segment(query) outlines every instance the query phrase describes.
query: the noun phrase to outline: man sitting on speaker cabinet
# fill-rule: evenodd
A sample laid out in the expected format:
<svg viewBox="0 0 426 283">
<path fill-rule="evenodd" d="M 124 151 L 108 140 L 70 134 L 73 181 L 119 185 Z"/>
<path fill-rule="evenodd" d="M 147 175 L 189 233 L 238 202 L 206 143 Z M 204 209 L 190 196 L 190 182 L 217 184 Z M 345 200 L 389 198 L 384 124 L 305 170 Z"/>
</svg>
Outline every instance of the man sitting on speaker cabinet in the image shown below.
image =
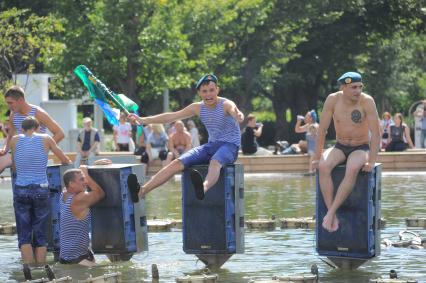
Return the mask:
<svg viewBox="0 0 426 283">
<path fill-rule="evenodd" d="M 96 265 L 93 253 L 90 249 L 89 228 L 91 217 L 90 207 L 95 204 L 103 198 L 105 194 L 101 187 L 92 179 L 88 173 L 87 166 L 81 164 L 80 169 L 70 169 L 65 172 L 63 176 L 65 187 L 60 197 L 60 263 L 67 264 L 78 264 L 90 267 Z M 102 159 L 96 161 L 94 165 L 111 164 L 109 160 Z"/>
<path fill-rule="evenodd" d="M 338 80 L 340 84 L 340 91 L 330 94 L 325 101 L 320 122 L 318 139 L 315 154 L 313 160 L 313 167 L 319 169 L 319 180 L 322 193 L 325 204 L 328 210 L 323 220 L 322 227 L 330 232 L 334 232 L 338 230 L 339 226 L 339 221 L 336 212 L 351 192 L 355 184 L 358 173 L 361 169 L 368 172 L 372 170 L 376 161 L 380 144 L 380 139 L 379 120 L 375 103 L 372 97 L 362 92 L 363 86 L 361 74 L 354 72 L 347 72 L 341 76 Z M 333 199 L 334 189 L 331 174 L 333 168 L 346 161 L 346 170 L 344 178 L 339 186 Z M 333 118 L 336 134 L 336 138 L 337 142 L 335 146 L 328 149 L 323 153 L 326 132 Z"/>
<path fill-rule="evenodd" d="M 136 120 L 143 124 L 160 123 L 170 123 L 177 120 L 186 119 L 194 116 L 198 116 L 207 129 L 209 136 L 208 143 L 202 145 L 191 149 L 180 156 L 162 169 L 140 188 L 139 197 L 144 197 L 145 194 L 166 182 L 175 174 L 194 165 L 205 164 L 209 164 L 208 174 L 204 180 L 201 174 L 196 170 L 191 170 L 190 175 L 198 199 L 203 199 L 205 194 L 217 181 L 220 174 L 220 170 L 224 165 L 235 162 L 241 142 L 241 136 L 239 124 L 244 120 L 244 115 L 237 107 L 233 101 L 219 96 L 219 90 L 217 77 L 211 74 L 206 74 L 196 83 L 196 88 L 202 101 L 193 103 L 179 111 L 161 114 L 148 117 L 140 117 L 135 114 L 131 114 L 127 117 L 131 120 Z"/>
</svg>

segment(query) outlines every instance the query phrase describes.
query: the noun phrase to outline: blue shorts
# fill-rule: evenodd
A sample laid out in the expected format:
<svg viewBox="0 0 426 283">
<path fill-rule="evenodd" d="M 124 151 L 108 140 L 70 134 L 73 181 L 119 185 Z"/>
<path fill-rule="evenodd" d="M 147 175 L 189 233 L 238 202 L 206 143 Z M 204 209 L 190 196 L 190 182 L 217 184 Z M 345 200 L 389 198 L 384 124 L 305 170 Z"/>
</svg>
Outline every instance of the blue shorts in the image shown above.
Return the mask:
<svg viewBox="0 0 426 283">
<path fill-rule="evenodd" d="M 18 238 L 18 244 L 19 248 L 24 244 L 33 244 L 34 247 L 39 247 L 46 246 L 47 240 L 47 225 L 50 212 L 49 193 L 49 189 L 46 187 L 42 187 L 39 185 L 34 185 L 20 186 L 15 184 L 13 192 L 13 200 Z"/>
<path fill-rule="evenodd" d="M 226 164 L 234 163 L 238 157 L 238 153 L 239 147 L 233 143 L 225 142 L 219 142 L 209 142 L 200 146 L 194 148 L 185 153 L 178 158 L 183 164 L 185 168 L 189 168 L 193 165 L 197 165 L 208 164 L 212 160 L 217 160 L 222 166 Z"/>
</svg>

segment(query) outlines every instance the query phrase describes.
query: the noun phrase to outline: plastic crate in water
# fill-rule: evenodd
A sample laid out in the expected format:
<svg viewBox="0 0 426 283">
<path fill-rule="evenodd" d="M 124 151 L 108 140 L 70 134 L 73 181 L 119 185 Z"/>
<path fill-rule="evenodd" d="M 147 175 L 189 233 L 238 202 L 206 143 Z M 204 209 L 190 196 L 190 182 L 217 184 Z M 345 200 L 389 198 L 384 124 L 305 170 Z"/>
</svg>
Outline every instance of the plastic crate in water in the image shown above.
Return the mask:
<svg viewBox="0 0 426 283">
<path fill-rule="evenodd" d="M 335 232 L 330 233 L 322 227 L 323 218 L 327 212 L 320 188 L 318 173 L 316 191 L 317 195 L 316 202 L 316 248 L 319 255 L 327 256 L 356 258 L 367 259 L 380 255 L 380 232 L 379 227 L 381 200 L 380 202 L 381 190 L 381 164 L 376 164 L 372 172 L 366 172 L 360 171 L 357 178 L 355 186 L 349 196 L 337 211 L 337 216 L 339 220 L 339 229 Z M 334 186 L 334 195 L 344 177 L 346 166 L 340 165 L 335 168 L 332 172 L 332 178 Z"/>
<path fill-rule="evenodd" d="M 137 203 L 133 203 L 131 199 L 127 184 L 127 177 L 132 173 L 136 174 L 140 183 L 143 183 L 143 165 L 135 164 L 113 164 L 109 166 L 89 166 L 89 175 L 101 186 L 105 193 L 105 198 L 96 204 L 91 208 L 92 216 L 91 228 L 92 230 L 91 238 L 92 248 L 94 253 L 109 254 L 119 254 L 134 253 L 144 251 L 148 249 L 147 242 L 147 225 L 144 206 L 144 200 L 142 199 Z"/>
<path fill-rule="evenodd" d="M 205 178 L 209 166 L 205 165 L 194 166 L 184 171 L 182 177 L 183 233 L 183 249 L 185 253 L 192 254 L 223 254 L 244 253 L 244 207 L 243 203 L 244 193 L 244 177 L 243 166 L 239 164 L 233 164 L 222 167 L 218 182 L 207 192 L 203 200 L 198 200 L 195 195 L 189 173 L 191 169 L 197 169 Z"/>
</svg>

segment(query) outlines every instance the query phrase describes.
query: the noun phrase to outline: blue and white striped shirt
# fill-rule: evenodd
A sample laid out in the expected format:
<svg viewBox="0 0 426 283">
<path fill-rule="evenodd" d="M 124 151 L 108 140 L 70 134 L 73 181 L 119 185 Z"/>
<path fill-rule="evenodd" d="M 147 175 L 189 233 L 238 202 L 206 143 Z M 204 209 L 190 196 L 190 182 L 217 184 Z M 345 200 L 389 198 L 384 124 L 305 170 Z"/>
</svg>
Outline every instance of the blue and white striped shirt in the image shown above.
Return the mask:
<svg viewBox="0 0 426 283">
<path fill-rule="evenodd" d="M 84 219 L 80 220 L 76 219 L 71 210 L 71 204 L 73 199 L 75 195 L 73 194 L 69 195 L 65 201 L 63 198 L 63 193 L 61 193 L 60 200 L 60 258 L 64 260 L 72 260 L 76 259 L 81 256 L 87 254 L 89 247 L 90 240 L 89 237 L 89 226 L 91 219 L 91 214 L 90 209 L 88 215 Z"/>
<path fill-rule="evenodd" d="M 26 117 L 31 116 L 35 117 L 37 111 L 37 107 L 33 105 L 29 105 L 31 106 L 31 109 L 29 113 L 25 115 L 15 112 L 13 114 L 13 124 L 17 134 L 19 134 L 23 133 L 22 128 L 22 123 L 23 121 Z M 39 133 L 46 133 L 46 126 L 40 124 Z"/>
<path fill-rule="evenodd" d="M 227 142 L 234 144 L 240 147 L 241 143 L 241 137 L 240 128 L 238 123 L 235 118 L 226 113 L 223 106 L 225 99 L 223 98 L 218 98 L 219 100 L 215 108 L 213 109 L 209 108 L 203 103 L 201 104 L 200 113 L 200 118 L 207 130 L 209 135 L 208 142 L 214 142 L 218 141 Z"/>
<path fill-rule="evenodd" d="M 47 185 L 48 183 L 46 171 L 47 170 L 48 154 L 45 149 L 44 142 L 44 138 L 48 135 L 44 134 L 33 133 L 32 136 L 27 136 L 23 134 L 19 134 L 14 155 L 14 160 L 17 174 L 16 185 L 25 186 L 32 184 Z"/>
</svg>

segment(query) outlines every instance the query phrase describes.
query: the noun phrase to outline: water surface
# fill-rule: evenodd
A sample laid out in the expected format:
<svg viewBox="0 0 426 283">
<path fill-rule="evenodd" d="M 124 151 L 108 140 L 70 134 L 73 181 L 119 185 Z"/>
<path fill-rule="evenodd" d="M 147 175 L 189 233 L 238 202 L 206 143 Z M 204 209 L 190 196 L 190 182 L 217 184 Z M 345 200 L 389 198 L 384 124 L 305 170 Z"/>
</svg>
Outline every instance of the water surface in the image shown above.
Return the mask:
<svg viewBox="0 0 426 283">
<path fill-rule="evenodd" d="M 277 230 L 268 232 L 258 231 L 245 231 L 245 253 L 232 256 L 220 269 L 213 271 L 219 275 L 219 282 L 247 282 L 251 279 L 269 279 L 275 275 L 290 275 L 309 272 L 311 264 L 318 264 L 322 282 L 345 282 L 350 283 L 367 282 L 371 279 L 386 275 L 390 269 L 395 269 L 401 277 L 407 277 L 426 282 L 426 250 L 417 250 L 394 247 L 383 249 L 380 256 L 367 262 L 355 271 L 345 271 L 333 269 L 322 262 L 315 252 L 314 231 L 301 229 Z M 120 271 L 123 275 L 123 282 L 151 282 L 150 276 L 151 264 L 157 264 L 160 275 L 160 282 L 175 282 L 175 278 L 181 277 L 187 274 L 198 273 L 205 267 L 195 256 L 185 254 L 182 249 L 182 234 L 179 229 L 171 232 L 149 233 L 149 252 L 134 255 L 129 262 L 110 263 L 104 255 L 96 255 L 96 259 L 102 265 L 91 269 L 75 266 L 67 266 L 54 263 L 54 269 L 58 277 L 68 275 L 80 280 L 110 272 Z M 245 219 L 251 219 L 275 216 L 279 217 L 298 217 L 313 216 L 315 208 L 315 178 L 296 174 L 245 174 Z M 398 232 L 405 229 L 405 217 L 426 217 L 426 174 L 418 173 L 384 173 L 382 184 L 382 216 L 387 220 L 387 226 L 382 232 L 382 238 L 397 239 Z M 182 213 L 181 202 L 180 179 L 176 178 L 146 197 L 147 217 L 180 219 Z M 10 282 L 23 281 L 16 235 L 10 236 L 0 235 L 0 282 Z M 10 181 L 4 179 L 0 184 L 0 222 L 14 222 Z M 426 238 L 426 230 L 412 228 L 424 238 Z"/>
</svg>

